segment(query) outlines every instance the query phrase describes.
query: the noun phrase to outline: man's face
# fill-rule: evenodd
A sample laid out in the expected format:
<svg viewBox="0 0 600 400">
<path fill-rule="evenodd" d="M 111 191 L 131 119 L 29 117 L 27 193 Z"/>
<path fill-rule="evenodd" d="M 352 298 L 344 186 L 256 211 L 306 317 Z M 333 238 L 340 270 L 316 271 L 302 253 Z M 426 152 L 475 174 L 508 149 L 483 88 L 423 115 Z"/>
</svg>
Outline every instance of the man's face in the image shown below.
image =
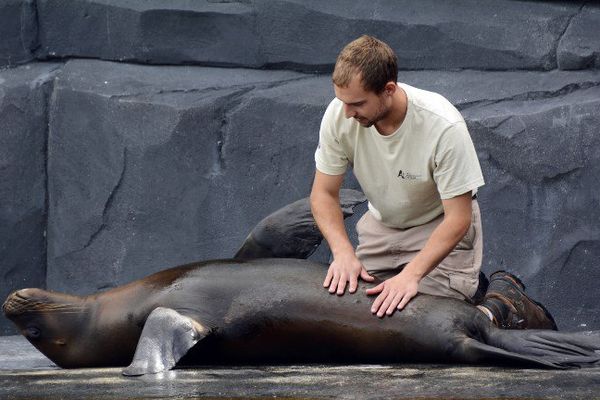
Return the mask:
<svg viewBox="0 0 600 400">
<path fill-rule="evenodd" d="M 369 127 L 386 117 L 389 112 L 389 106 L 383 93 L 379 95 L 373 92 L 365 90 L 362 85 L 360 74 L 355 74 L 347 87 L 340 87 L 334 84 L 335 96 L 344 103 L 344 110 L 346 118 L 353 118 L 361 125 L 365 127 Z"/>
</svg>

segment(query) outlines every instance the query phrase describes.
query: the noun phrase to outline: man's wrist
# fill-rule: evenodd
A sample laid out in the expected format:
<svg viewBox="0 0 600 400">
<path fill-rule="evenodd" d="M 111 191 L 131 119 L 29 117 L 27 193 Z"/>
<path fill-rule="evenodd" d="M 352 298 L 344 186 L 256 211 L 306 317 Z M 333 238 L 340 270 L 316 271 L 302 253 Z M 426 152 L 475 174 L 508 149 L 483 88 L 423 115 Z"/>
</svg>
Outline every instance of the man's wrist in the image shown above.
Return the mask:
<svg viewBox="0 0 600 400">
<path fill-rule="evenodd" d="M 354 248 L 350 245 L 347 246 L 340 246 L 335 249 L 336 250 L 332 249 L 332 254 L 334 259 L 336 259 L 342 257 L 353 256 L 355 255 L 354 250 Z"/>
<path fill-rule="evenodd" d="M 428 273 L 426 272 L 425 272 L 415 264 L 413 262 L 409 262 L 402 270 L 399 275 L 401 275 L 405 278 L 419 282 L 420 282 L 423 277 Z"/>
</svg>

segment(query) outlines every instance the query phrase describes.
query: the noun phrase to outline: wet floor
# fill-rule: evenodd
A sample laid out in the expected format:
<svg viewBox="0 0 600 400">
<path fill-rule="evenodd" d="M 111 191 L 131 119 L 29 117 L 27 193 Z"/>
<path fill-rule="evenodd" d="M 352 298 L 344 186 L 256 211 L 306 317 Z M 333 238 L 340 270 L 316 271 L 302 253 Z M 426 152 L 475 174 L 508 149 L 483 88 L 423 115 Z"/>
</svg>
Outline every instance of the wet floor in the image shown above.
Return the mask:
<svg viewBox="0 0 600 400">
<path fill-rule="evenodd" d="M 56 367 L 20 336 L 0 337 L 0 399 L 196 399 L 261 399 L 268 398 L 291 399 L 318 399 L 331 398 L 354 399 L 388 399 L 392 398 L 415 399 L 600 399 L 600 368 L 561 371 L 551 370 L 527 370 L 492 367 L 474 367 L 439 365 L 368 365 L 350 366 L 304 365 L 261 367 L 208 367 L 175 370 L 167 373 L 136 378 L 123 377 L 117 368 L 63 370 Z"/>
</svg>

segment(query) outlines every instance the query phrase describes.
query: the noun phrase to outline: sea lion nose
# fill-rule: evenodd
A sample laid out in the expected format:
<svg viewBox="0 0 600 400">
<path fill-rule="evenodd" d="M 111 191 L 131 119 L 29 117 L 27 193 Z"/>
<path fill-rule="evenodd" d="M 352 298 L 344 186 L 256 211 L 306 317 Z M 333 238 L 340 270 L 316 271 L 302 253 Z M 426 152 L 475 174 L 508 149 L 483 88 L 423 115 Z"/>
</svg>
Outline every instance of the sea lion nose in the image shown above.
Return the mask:
<svg viewBox="0 0 600 400">
<path fill-rule="evenodd" d="M 30 289 L 22 289 L 14 292 L 9 295 L 4 303 L 2 307 L 4 314 L 8 317 L 18 314 L 22 311 L 24 303 L 31 297 Z"/>
<path fill-rule="evenodd" d="M 14 298 L 16 294 L 16 292 L 12 292 L 7 298 L 3 304 L 2 308 L 3 312 L 7 317 L 13 314 L 14 310 Z"/>
</svg>

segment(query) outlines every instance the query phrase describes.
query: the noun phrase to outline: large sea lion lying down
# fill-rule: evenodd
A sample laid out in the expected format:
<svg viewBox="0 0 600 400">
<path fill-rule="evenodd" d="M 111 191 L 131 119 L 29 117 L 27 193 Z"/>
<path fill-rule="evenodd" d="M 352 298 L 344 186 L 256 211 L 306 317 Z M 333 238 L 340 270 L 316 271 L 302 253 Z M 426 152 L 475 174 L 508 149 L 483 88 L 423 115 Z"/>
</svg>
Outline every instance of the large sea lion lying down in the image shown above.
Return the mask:
<svg viewBox="0 0 600 400">
<path fill-rule="evenodd" d="M 85 297 L 66 295 L 38 289 L 24 289 L 11 294 L 3 306 L 4 313 L 14 322 L 31 343 L 58 365 L 65 368 L 86 367 L 129 366 L 122 371 L 126 376 L 160 372 L 178 365 L 193 365 L 223 363 L 263 363 L 440 362 L 552 367 L 558 368 L 600 366 L 600 336 L 596 333 L 565 333 L 547 330 L 511 331 L 498 329 L 475 307 L 459 300 L 423 295 L 415 297 L 403 311 L 381 320 L 370 313 L 371 299 L 364 294 L 364 289 L 375 284 L 363 283 L 357 294 L 338 296 L 329 294 L 321 285 L 327 266 L 305 260 L 276 258 L 249 260 L 225 260 L 200 262 L 165 270 L 115 289 Z M 246 259 L 259 252 L 261 256 L 270 254 L 256 238 L 269 237 L 254 232 L 238 254 L 245 253 Z M 303 230 L 307 227 L 305 204 L 299 202 L 287 208 L 286 218 L 302 217 Z M 285 248 L 288 253 L 290 246 L 271 246 L 270 249 Z M 314 245 L 303 242 L 299 246 L 307 249 Z M 276 217 L 269 224 L 278 224 Z M 275 249 L 270 255 L 280 255 Z"/>
</svg>

